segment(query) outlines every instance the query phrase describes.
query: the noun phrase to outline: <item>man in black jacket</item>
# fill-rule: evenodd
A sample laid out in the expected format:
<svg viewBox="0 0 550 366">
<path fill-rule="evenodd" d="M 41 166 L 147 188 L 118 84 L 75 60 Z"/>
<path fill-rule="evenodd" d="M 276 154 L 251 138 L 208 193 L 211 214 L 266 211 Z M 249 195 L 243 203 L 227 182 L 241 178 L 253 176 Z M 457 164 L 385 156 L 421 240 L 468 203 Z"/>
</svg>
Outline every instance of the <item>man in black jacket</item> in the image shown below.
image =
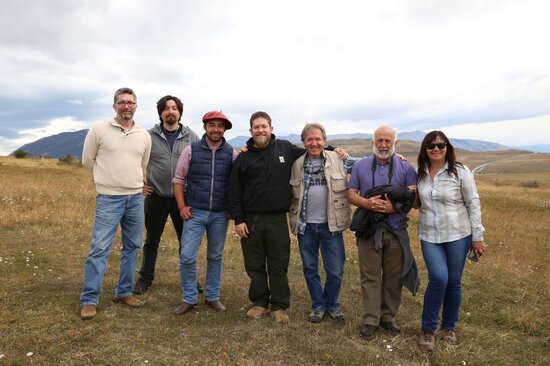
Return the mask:
<svg viewBox="0 0 550 366">
<path fill-rule="evenodd" d="M 255 112 L 250 119 L 250 132 L 252 137 L 247 142 L 248 151 L 240 154 L 234 162 L 230 178 L 229 193 L 229 210 L 235 221 L 235 231 L 241 239 L 245 268 L 250 279 L 249 298 L 253 304 L 247 313 L 248 318 L 257 319 L 267 313 L 271 306 L 271 314 L 278 323 L 286 324 L 290 321 L 286 311 L 290 302 L 290 292 L 287 275 L 290 253 L 290 241 L 286 214 L 290 206 L 292 194 L 289 182 L 293 162 L 306 151 L 285 140 L 278 140 L 272 133 L 271 118 L 266 112 Z"/>
</svg>

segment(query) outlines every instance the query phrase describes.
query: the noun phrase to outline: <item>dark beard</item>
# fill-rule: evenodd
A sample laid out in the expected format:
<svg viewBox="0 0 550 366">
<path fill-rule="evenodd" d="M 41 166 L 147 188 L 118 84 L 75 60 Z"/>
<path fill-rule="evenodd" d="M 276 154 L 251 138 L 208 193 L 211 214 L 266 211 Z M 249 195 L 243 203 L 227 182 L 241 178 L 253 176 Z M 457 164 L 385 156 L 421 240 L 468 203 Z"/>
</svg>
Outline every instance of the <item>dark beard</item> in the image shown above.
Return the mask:
<svg viewBox="0 0 550 366">
<path fill-rule="evenodd" d="M 258 137 L 253 137 L 253 139 L 254 145 L 260 148 L 262 148 L 266 147 L 269 143 L 271 139 L 271 136 L 256 136 Z M 261 139 L 261 141 L 258 140 Z"/>
<path fill-rule="evenodd" d="M 170 117 L 163 122 L 166 124 L 172 126 L 177 124 L 178 122 L 176 118 L 174 117 Z"/>
</svg>

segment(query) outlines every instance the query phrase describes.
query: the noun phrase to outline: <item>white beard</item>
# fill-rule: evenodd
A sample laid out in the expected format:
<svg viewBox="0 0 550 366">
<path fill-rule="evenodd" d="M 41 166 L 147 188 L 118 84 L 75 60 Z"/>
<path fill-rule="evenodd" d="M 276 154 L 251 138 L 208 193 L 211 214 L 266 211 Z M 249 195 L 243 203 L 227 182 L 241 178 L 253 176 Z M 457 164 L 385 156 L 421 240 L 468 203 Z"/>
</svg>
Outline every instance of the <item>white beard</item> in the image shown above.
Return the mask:
<svg viewBox="0 0 550 366">
<path fill-rule="evenodd" d="M 378 159 L 383 160 L 388 160 L 395 152 L 395 146 L 393 146 L 390 150 L 384 151 L 379 151 L 374 144 L 372 148 L 374 153 Z"/>
</svg>

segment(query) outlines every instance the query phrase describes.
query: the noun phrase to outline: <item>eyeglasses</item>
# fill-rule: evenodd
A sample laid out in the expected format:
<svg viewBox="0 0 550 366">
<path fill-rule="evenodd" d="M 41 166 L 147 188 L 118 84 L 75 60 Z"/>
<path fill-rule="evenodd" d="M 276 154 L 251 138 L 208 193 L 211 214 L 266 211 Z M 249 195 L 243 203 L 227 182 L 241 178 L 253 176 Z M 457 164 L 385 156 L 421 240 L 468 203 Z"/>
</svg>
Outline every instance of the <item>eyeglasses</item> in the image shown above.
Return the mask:
<svg viewBox="0 0 550 366">
<path fill-rule="evenodd" d="M 131 107 L 135 106 L 137 104 L 133 101 L 119 101 L 116 103 L 118 106 L 122 106 L 127 105 Z"/>
<path fill-rule="evenodd" d="M 447 144 L 446 142 L 441 142 L 439 143 L 428 143 L 426 146 L 428 150 L 432 150 L 436 147 L 440 150 L 442 150 L 446 148 Z"/>
</svg>

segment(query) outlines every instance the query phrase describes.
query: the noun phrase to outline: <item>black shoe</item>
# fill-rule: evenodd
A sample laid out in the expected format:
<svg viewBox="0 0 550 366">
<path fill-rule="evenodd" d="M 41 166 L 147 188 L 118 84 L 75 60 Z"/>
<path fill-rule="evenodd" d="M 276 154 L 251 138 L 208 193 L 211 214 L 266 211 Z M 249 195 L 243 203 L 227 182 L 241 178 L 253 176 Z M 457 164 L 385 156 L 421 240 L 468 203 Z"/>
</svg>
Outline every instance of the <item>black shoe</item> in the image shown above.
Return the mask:
<svg viewBox="0 0 550 366">
<path fill-rule="evenodd" d="M 197 282 L 197 290 L 199 294 L 202 294 L 204 292 L 204 288 L 201 286 L 199 282 Z"/>
<path fill-rule="evenodd" d="M 142 279 L 138 279 L 138 280 L 134 286 L 133 293 L 135 295 L 140 295 L 144 293 L 150 289 L 152 285 L 153 284 L 149 281 L 144 280 Z"/>
<path fill-rule="evenodd" d="M 372 325 L 366 324 L 364 324 L 360 332 L 360 335 L 362 339 L 367 340 L 371 340 L 374 338 L 377 327 Z"/>
<path fill-rule="evenodd" d="M 388 322 L 380 322 L 380 327 L 387 331 L 392 335 L 396 335 L 400 334 L 401 330 L 399 326 L 397 326 L 395 322 L 390 321 Z"/>
</svg>

